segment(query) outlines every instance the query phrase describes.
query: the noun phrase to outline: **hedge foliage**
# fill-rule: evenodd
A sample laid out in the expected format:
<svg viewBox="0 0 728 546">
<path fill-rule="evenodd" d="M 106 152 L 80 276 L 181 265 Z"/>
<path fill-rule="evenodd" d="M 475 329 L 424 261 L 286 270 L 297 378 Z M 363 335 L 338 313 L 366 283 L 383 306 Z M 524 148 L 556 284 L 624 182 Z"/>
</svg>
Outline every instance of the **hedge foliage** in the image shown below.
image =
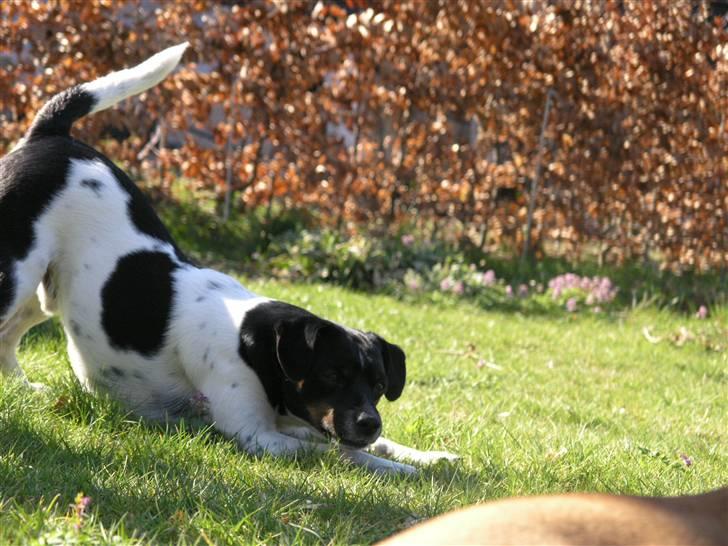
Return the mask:
<svg viewBox="0 0 728 546">
<path fill-rule="evenodd" d="M 76 133 L 150 179 L 184 177 L 192 189 L 212 191 L 233 215 L 256 205 L 307 209 L 326 223 L 352 231 L 362 224 L 390 227 L 413 222 L 468 238 L 486 250 L 508 248 L 577 257 L 590 250 L 611 263 L 643 257 L 675 270 L 728 268 L 728 33 L 725 19 L 711 12 L 711 5 L 690 0 L 558 0 L 554 1 L 384 0 L 207 2 L 28 1 L 12 0 L 0 3 L 0 149 L 13 145 L 47 97 L 69 86 L 137 62 L 160 49 L 183 40 L 192 42 L 183 67 L 156 89 L 113 110 L 88 118 Z M 531 194 L 533 200 L 531 237 L 526 237 Z"/>
</svg>

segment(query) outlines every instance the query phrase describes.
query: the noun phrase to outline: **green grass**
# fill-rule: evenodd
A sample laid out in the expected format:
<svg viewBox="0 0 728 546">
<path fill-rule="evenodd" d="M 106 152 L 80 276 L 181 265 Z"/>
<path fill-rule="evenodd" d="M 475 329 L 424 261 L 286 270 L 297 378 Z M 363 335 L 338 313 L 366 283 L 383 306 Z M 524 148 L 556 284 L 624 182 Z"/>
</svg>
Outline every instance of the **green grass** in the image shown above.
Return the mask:
<svg viewBox="0 0 728 546">
<path fill-rule="evenodd" d="M 400 401 L 381 404 L 386 437 L 423 449 L 444 449 L 461 454 L 462 461 L 423 470 L 417 477 L 377 477 L 340 463 L 333 454 L 292 459 L 255 458 L 242 453 L 213 431 L 182 426 L 169 429 L 136 421 L 111 402 L 80 391 L 71 374 L 61 330 L 53 322 L 37 327 L 23 342 L 20 355 L 30 379 L 48 384 L 46 392 L 30 392 L 17 383 L 0 379 L 0 543 L 132 543 L 371 543 L 415 521 L 469 503 L 506 496 L 547 492 L 598 491 L 660 495 L 702 491 L 728 483 L 728 438 L 726 432 L 728 369 L 726 309 L 715 310 L 710 320 L 702 321 L 648 308 L 609 315 L 525 315 L 458 304 L 409 303 L 378 295 L 364 295 L 328 286 L 251 282 L 256 291 L 294 303 L 353 327 L 375 330 L 407 350 L 408 384 Z M 80 491 L 93 498 L 87 514 L 79 518 L 72 505 Z"/>
</svg>

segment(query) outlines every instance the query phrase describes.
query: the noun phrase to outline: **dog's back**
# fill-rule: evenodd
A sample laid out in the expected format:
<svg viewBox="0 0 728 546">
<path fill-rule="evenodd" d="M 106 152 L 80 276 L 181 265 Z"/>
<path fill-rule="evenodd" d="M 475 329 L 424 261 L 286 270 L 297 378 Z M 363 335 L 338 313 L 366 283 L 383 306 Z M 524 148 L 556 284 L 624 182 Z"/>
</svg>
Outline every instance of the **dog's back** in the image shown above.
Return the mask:
<svg viewBox="0 0 728 546">
<path fill-rule="evenodd" d="M 662 545 L 728 546 L 728 487 L 703 495 L 666 498 L 635 497 L 600 494 L 575 494 L 514 498 L 482 504 L 455 511 L 425 522 L 382 542 L 382 546 L 438 544 L 521 545 Z"/>
<path fill-rule="evenodd" d="M 124 172 L 102 154 L 69 136 L 72 124 L 82 116 L 105 109 L 125 98 L 141 92 L 158 83 L 177 65 L 188 44 L 180 44 L 156 54 L 141 64 L 68 89 L 54 96 L 44 105 L 15 149 L 0 160 L 0 374 L 23 376 L 15 356 L 15 349 L 23 333 L 55 312 L 59 312 L 69 338 L 71 361 L 82 382 L 86 375 L 80 354 L 86 352 L 91 360 L 111 366 L 110 356 L 118 354 L 118 349 L 139 348 L 146 355 L 161 347 L 166 327 L 158 316 L 156 325 L 144 323 L 148 314 L 131 322 L 127 316 L 108 320 L 108 310 L 113 301 L 103 297 L 102 291 L 121 256 L 134 252 L 154 253 L 171 264 L 168 269 L 176 268 L 186 261 L 173 242 L 168 232 L 140 191 Z M 130 327 L 142 332 L 132 344 L 128 341 Z M 129 296 L 117 306 L 129 308 Z M 143 275 L 161 274 L 156 271 L 137 272 Z"/>
</svg>

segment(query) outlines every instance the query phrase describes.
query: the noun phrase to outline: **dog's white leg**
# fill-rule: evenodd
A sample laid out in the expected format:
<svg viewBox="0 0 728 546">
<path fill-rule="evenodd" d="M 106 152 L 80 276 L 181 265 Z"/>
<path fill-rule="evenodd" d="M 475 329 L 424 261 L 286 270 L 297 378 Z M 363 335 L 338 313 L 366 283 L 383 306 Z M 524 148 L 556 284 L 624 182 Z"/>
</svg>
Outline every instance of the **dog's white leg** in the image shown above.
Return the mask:
<svg viewBox="0 0 728 546">
<path fill-rule="evenodd" d="M 241 447 L 250 453 L 259 453 L 264 452 L 276 456 L 290 456 L 305 452 L 323 453 L 332 449 L 333 445 L 329 443 L 312 442 L 287 435 L 277 431 L 264 431 L 255 434 L 242 440 Z"/>
<path fill-rule="evenodd" d="M 361 450 L 350 449 L 342 446 L 341 449 L 342 458 L 378 474 L 391 475 L 411 475 L 417 472 L 416 468 L 410 465 L 381 458 Z"/>
<path fill-rule="evenodd" d="M 326 438 L 322 435 L 319 434 L 314 430 L 309 427 L 299 426 L 290 426 L 287 425 L 283 426 L 279 426 L 278 431 L 283 434 L 300 440 L 320 442 L 325 442 Z"/>
<path fill-rule="evenodd" d="M 416 473 L 416 469 L 412 466 L 380 458 L 364 451 L 340 446 L 340 454 L 342 458 L 358 466 L 362 466 L 375 473 L 390 475 L 408 475 Z M 319 450 L 324 451 L 330 448 L 330 444 L 326 443 L 328 439 L 321 433 L 299 418 L 290 415 L 278 416 L 277 422 L 278 432 L 299 440 L 317 442 L 319 446 L 328 446 Z M 310 442 L 306 442 L 306 446 L 310 446 Z"/>
<path fill-rule="evenodd" d="M 283 415 L 276 418 L 276 426 L 278 431 L 288 436 L 301 440 L 321 442 L 325 442 L 329 440 L 321 433 L 305 421 L 292 415 Z"/>
<path fill-rule="evenodd" d="M 264 452 L 279 456 L 288 456 L 307 451 L 321 453 L 331 450 L 334 446 L 329 443 L 311 442 L 292 437 L 279 432 L 270 431 L 262 433 L 258 433 L 243 446 L 245 450 L 253 453 Z M 416 468 L 406 464 L 377 457 L 364 451 L 348 448 L 341 446 L 339 450 L 341 458 L 375 473 L 385 475 L 410 475 L 416 473 Z"/>
<path fill-rule="evenodd" d="M 459 456 L 445 451 L 421 451 L 416 449 L 401 445 L 385 438 L 380 437 L 374 443 L 370 445 L 368 449 L 375 454 L 392 458 L 399 461 L 403 460 L 424 465 L 431 464 L 441 460 L 455 461 L 459 459 Z"/>
<path fill-rule="evenodd" d="M 264 452 L 277 456 L 290 455 L 309 450 L 317 452 L 323 452 L 331 449 L 332 445 L 316 442 L 311 442 L 302 434 L 298 436 L 288 435 L 275 429 L 274 418 L 264 420 L 260 418 L 271 410 L 270 406 L 253 412 L 243 399 L 238 402 L 227 401 L 224 406 L 209 396 L 210 400 L 210 412 L 214 426 L 226 436 L 234 438 L 242 449 L 252 454 Z M 297 432 L 302 432 L 302 427 L 296 427 Z M 238 406 L 236 412 L 234 406 Z"/>
<path fill-rule="evenodd" d="M 13 314 L 0 325 L 0 374 L 10 376 L 25 377 L 16 357 L 16 349 L 23 335 L 33 326 L 46 320 L 48 316 L 42 311 L 40 303 L 35 294 L 19 306 Z"/>
<path fill-rule="evenodd" d="M 34 247 L 22 261 L 13 261 L 12 257 L 0 255 L 0 374 L 25 378 L 16 358 L 16 349 L 19 342 L 28 329 L 49 317 L 42 310 L 36 291 L 44 282 L 44 276 L 47 275 L 55 242 L 52 234 L 36 222 L 36 239 Z M 0 217 L 0 231 L 6 228 Z"/>
<path fill-rule="evenodd" d="M 317 452 L 324 452 L 332 449 L 333 445 L 327 442 L 325 437 L 310 427 L 283 424 L 279 429 L 279 433 L 265 433 L 256 435 L 253 441 L 253 450 L 262 450 L 277 455 L 285 455 L 307 450 Z M 340 446 L 340 454 L 342 458 L 358 466 L 362 466 L 369 470 L 378 474 L 389 475 L 408 475 L 416 473 L 416 469 L 409 465 L 384 459 L 363 451 Z"/>
<path fill-rule="evenodd" d="M 258 453 L 265 452 L 274 455 L 289 455 L 308 450 L 322 452 L 332 449 L 331 444 L 313 443 L 278 432 L 276 425 L 276 410 L 271 406 L 263 389 L 254 371 L 242 364 L 221 359 L 216 359 L 213 367 L 207 369 L 204 375 L 196 376 L 194 369 L 190 378 L 194 381 L 199 376 L 201 384 L 196 385 L 208 400 L 210 420 L 216 428 L 227 437 L 235 439 L 241 448 L 250 453 Z"/>
</svg>

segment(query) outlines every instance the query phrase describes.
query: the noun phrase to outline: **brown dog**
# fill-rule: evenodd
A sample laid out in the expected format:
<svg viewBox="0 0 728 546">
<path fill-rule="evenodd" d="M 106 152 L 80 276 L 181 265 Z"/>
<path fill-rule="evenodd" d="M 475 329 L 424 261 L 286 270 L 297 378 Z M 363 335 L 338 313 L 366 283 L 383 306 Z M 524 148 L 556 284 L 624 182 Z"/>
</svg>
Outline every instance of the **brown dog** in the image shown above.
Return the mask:
<svg viewBox="0 0 728 546">
<path fill-rule="evenodd" d="M 709 493 L 693 496 L 658 498 L 596 494 L 570 494 L 506 499 L 461 509 L 427 521 L 381 542 L 381 546 L 478 544 L 485 545 L 662 545 L 728 546 L 728 486 Z"/>
</svg>

